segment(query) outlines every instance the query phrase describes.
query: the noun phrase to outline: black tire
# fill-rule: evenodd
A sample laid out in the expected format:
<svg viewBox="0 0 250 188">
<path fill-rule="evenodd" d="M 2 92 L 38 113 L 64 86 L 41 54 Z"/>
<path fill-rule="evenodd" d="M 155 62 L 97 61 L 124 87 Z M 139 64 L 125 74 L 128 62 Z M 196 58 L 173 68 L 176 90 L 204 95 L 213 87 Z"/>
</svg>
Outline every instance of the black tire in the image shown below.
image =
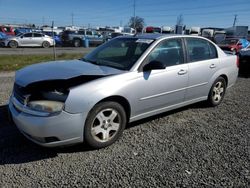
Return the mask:
<svg viewBox="0 0 250 188">
<path fill-rule="evenodd" d="M 106 147 L 112 144 L 121 137 L 123 131 L 126 125 L 127 121 L 126 114 L 123 107 L 119 104 L 115 102 L 104 102 L 97 104 L 90 112 L 86 120 L 84 130 L 84 140 L 87 144 L 93 148 L 97 149 L 101 148 Z"/>
<path fill-rule="evenodd" d="M 73 43 L 74 47 L 80 47 L 81 45 L 81 40 L 79 39 L 74 39 Z"/>
<path fill-rule="evenodd" d="M 224 78 L 222 77 L 218 77 L 213 84 L 211 88 L 208 96 L 208 100 L 207 101 L 209 106 L 215 106 L 219 105 L 222 101 L 224 97 L 226 90 L 226 82 Z"/>
<path fill-rule="evenodd" d="M 18 47 L 18 43 L 17 42 L 12 40 L 12 41 L 9 42 L 8 46 L 12 48 L 17 48 Z"/>
<path fill-rule="evenodd" d="M 45 48 L 49 48 L 50 47 L 50 43 L 46 41 L 45 40 L 42 44 L 42 47 Z"/>
</svg>

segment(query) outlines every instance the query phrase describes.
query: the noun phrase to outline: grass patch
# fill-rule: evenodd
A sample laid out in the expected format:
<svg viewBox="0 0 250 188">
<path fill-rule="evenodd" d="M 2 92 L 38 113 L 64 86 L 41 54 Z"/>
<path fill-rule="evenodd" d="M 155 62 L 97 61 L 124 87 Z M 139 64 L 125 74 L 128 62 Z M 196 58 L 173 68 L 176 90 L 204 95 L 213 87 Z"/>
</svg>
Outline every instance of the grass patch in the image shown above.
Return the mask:
<svg viewBox="0 0 250 188">
<path fill-rule="evenodd" d="M 49 54 L 48 55 L 42 54 L 40 55 L 0 55 L 0 71 L 15 71 L 28 65 L 34 64 L 37 63 L 49 61 L 53 61 L 54 59 L 53 55 Z M 86 54 L 78 53 L 80 54 L 75 53 L 71 54 L 62 53 L 57 55 L 57 60 L 61 60 L 78 59 L 84 56 Z"/>
</svg>

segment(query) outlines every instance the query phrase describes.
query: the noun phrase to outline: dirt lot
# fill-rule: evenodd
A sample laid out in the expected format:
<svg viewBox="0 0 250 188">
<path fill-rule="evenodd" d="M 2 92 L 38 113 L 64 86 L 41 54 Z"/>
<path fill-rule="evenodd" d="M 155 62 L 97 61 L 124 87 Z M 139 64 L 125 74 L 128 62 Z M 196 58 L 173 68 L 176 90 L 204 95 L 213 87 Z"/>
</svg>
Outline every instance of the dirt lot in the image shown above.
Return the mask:
<svg viewBox="0 0 250 188">
<path fill-rule="evenodd" d="M 220 106 L 213 108 L 205 107 L 202 103 L 193 105 L 130 124 L 119 141 L 107 148 L 99 150 L 91 150 L 83 144 L 66 148 L 57 148 L 49 149 L 40 147 L 26 140 L 18 131 L 15 126 L 7 121 L 6 105 L 13 83 L 13 74 L 0 74 L 0 174 L 0 187 L 80 187 L 84 186 L 97 187 L 219 187 L 250 187 L 250 87 L 250 78 L 239 78 L 235 86 L 229 89 L 223 102 Z"/>
</svg>

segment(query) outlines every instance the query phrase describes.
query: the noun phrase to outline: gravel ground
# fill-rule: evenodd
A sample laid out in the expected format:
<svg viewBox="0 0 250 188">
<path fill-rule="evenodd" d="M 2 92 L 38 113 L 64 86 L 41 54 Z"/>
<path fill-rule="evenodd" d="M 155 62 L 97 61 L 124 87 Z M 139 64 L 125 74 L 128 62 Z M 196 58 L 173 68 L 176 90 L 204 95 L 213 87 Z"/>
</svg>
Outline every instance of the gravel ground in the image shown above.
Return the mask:
<svg viewBox="0 0 250 188">
<path fill-rule="evenodd" d="M 91 150 L 83 144 L 65 148 L 56 148 L 50 149 L 40 147 L 28 141 L 19 133 L 14 125 L 7 122 L 6 104 L 13 82 L 11 74 L 0 74 L 0 111 L 0 187 L 81 187 L 85 186 L 92 187 L 209 187 L 250 187 L 250 101 L 249 97 L 250 89 L 250 78 L 239 78 L 235 86 L 228 91 L 223 103 L 219 106 L 214 108 L 209 108 L 200 103 L 134 123 L 129 125 L 121 139 L 110 147 L 98 150 Z"/>
</svg>

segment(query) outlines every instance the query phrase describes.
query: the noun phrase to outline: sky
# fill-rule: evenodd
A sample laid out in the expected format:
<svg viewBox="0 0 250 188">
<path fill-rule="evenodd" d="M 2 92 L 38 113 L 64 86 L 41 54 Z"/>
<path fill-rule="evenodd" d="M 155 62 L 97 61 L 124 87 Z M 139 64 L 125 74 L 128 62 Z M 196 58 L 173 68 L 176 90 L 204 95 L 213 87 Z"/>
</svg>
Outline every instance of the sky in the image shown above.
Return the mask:
<svg viewBox="0 0 250 188">
<path fill-rule="evenodd" d="M 127 24 L 129 20 L 134 14 L 135 9 L 135 15 L 144 18 L 146 26 L 172 26 L 176 25 L 177 19 L 182 14 L 183 24 L 189 27 L 195 26 L 206 27 L 232 27 L 236 14 L 236 25 L 250 26 L 250 0 L 41 0 L 0 0 L 0 24 L 34 24 L 39 26 L 44 25 L 51 25 L 53 20 L 56 26 L 69 26 L 71 25 L 88 27 L 105 26 L 123 26 Z"/>
</svg>

